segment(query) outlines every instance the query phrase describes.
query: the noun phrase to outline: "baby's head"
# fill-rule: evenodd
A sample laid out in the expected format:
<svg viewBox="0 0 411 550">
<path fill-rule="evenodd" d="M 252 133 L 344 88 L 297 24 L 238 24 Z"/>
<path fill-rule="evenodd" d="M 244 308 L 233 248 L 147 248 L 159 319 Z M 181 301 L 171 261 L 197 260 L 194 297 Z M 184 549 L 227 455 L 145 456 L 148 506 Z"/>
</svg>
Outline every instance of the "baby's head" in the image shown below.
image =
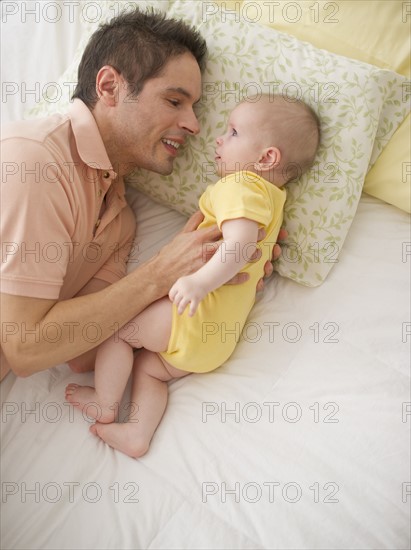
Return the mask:
<svg viewBox="0 0 411 550">
<path fill-rule="evenodd" d="M 314 111 L 304 102 L 277 95 L 271 96 L 263 95 L 243 102 L 234 108 L 230 115 L 226 133 L 217 139 L 216 156 L 217 170 L 220 177 L 236 171 L 246 170 L 256 173 L 280 187 L 289 181 L 300 176 L 312 166 L 320 141 L 320 122 Z"/>
</svg>

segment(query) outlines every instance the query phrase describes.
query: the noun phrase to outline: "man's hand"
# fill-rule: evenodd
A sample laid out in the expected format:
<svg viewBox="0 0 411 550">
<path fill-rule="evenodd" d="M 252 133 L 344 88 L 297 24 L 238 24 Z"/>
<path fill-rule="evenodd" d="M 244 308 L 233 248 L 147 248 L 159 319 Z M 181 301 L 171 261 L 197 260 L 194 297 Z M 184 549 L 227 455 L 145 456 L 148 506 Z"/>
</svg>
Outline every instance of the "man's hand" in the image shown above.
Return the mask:
<svg viewBox="0 0 411 550">
<path fill-rule="evenodd" d="M 190 218 L 182 230 L 175 236 L 171 242 L 162 248 L 155 258 L 152 259 L 154 269 L 153 276 L 156 280 L 156 284 L 161 285 L 160 289 L 163 295 L 167 295 L 173 284 L 181 277 L 189 275 L 200 269 L 214 254 L 220 245 L 219 241 L 222 235 L 217 225 L 196 230 L 198 226 L 204 218 L 200 211 L 196 211 Z"/>
<path fill-rule="evenodd" d="M 202 267 L 214 254 L 220 246 L 222 234 L 216 225 L 195 231 L 204 218 L 201 212 L 197 211 L 189 219 L 181 232 L 167 245 L 157 255 L 156 270 L 163 275 L 162 283 L 164 287 L 164 296 L 168 293 L 173 284 L 181 277 L 192 274 Z M 246 281 L 249 276 L 245 273 L 237 273 L 227 284 L 240 284 Z M 269 277 L 273 271 L 272 263 L 268 260 L 264 267 L 264 276 Z M 277 243 L 273 249 L 272 258 L 274 262 L 281 254 L 281 246 Z M 284 241 L 288 235 L 286 229 L 281 229 L 277 238 L 278 241 Z M 264 282 L 262 278 L 258 283 L 256 290 L 261 291 L 264 287 Z M 261 252 L 258 248 L 251 260 L 259 259 Z M 264 239 L 265 231 L 261 229 L 258 236 L 258 240 Z"/>
<path fill-rule="evenodd" d="M 288 236 L 288 232 L 285 228 L 281 228 L 277 237 L 277 243 L 274 245 L 272 255 L 272 261 L 267 261 L 264 267 L 264 277 L 267 278 L 271 276 L 273 272 L 273 267 L 272 262 L 276 261 L 281 255 L 282 251 L 281 246 L 278 242 L 281 242 L 286 240 Z M 262 277 L 257 284 L 257 292 L 264 290 L 264 280 Z"/>
</svg>

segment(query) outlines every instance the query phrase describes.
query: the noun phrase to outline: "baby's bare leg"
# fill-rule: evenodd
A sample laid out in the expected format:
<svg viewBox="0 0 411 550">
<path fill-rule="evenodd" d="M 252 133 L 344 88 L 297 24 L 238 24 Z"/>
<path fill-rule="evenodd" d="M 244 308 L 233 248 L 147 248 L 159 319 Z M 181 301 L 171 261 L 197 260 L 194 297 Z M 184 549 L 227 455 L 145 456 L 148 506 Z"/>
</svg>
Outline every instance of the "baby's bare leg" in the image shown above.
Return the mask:
<svg viewBox="0 0 411 550">
<path fill-rule="evenodd" d="M 82 386 L 73 383 L 66 386 L 66 399 L 74 406 L 86 412 L 87 416 L 93 418 L 99 422 L 106 423 L 112 422 L 118 418 L 119 405 L 133 366 L 133 349 L 128 343 L 121 339 L 121 330 L 100 345 L 96 356 L 95 373 L 95 388 L 88 386 Z"/>
<path fill-rule="evenodd" d="M 190 373 L 173 368 L 161 359 L 158 354 L 144 349 L 136 355 L 133 371 L 133 382 L 131 402 L 131 411 L 126 423 L 121 424 L 117 423 L 105 424 L 97 423 L 89 429 L 111 446 L 132 457 L 138 458 L 147 452 L 154 433 L 161 420 L 166 407 L 168 396 L 167 382 L 174 378 L 180 378 Z"/>
<path fill-rule="evenodd" d="M 88 416 L 102 423 L 112 423 L 118 416 L 119 405 L 131 371 L 133 366 L 133 348 L 139 348 L 144 347 L 152 351 L 166 351 L 171 332 L 172 304 L 168 298 L 164 298 L 155 302 L 138 315 L 99 347 L 96 358 L 95 371 L 95 388 L 76 384 L 69 384 L 66 388 L 66 399 L 74 406 L 86 412 Z"/>
</svg>

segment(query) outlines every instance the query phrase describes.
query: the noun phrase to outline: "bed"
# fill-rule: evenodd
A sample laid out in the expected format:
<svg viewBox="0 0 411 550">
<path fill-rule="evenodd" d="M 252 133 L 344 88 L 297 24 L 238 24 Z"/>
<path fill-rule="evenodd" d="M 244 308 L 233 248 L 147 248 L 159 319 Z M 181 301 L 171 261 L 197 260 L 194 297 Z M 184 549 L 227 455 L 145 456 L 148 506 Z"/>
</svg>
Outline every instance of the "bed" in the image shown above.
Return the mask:
<svg viewBox="0 0 411 550">
<path fill-rule="evenodd" d="M 6 549 L 316 549 L 410 549 L 411 462 L 410 455 L 411 400 L 410 391 L 410 280 L 411 240 L 409 218 L 409 143 L 401 143 L 408 156 L 396 161 L 397 172 L 390 170 L 390 190 L 376 181 L 385 168 L 374 163 L 374 178 L 360 195 L 353 219 L 334 265 L 319 284 L 309 286 L 276 273 L 266 282 L 264 292 L 260 293 L 233 356 L 218 370 L 206 375 L 193 375 L 170 384 L 170 402 L 147 455 L 136 461 L 112 449 L 89 433 L 90 419 L 64 402 L 64 389 L 69 382 L 93 385 L 93 373 L 74 374 L 65 363 L 23 379 L 11 373 L 2 381 L 1 464 L 2 489 L 1 546 Z M 85 30 L 80 10 L 69 10 L 67 2 L 2 2 L 3 122 L 23 118 L 38 103 L 43 89 L 57 80 L 71 62 Z M 184 224 L 187 216 L 130 185 L 126 194 L 139 222 L 129 271 L 156 253 Z M 377 30 L 379 2 L 345 2 L 369 9 Z M 298 32 L 286 19 L 295 21 L 295 12 L 290 11 L 277 23 L 281 32 Z M 390 1 L 400 12 L 409 22 L 408 3 Z M 342 10 L 344 1 L 327 3 Z M 401 58 L 399 45 L 390 50 Z"/>
</svg>

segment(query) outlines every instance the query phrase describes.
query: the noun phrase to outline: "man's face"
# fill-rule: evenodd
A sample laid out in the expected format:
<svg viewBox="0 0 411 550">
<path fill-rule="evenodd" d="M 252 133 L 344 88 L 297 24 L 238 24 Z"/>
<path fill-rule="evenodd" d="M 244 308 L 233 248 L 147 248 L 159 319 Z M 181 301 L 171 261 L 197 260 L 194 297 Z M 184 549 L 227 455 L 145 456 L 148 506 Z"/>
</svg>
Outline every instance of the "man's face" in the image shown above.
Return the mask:
<svg viewBox="0 0 411 550">
<path fill-rule="evenodd" d="M 170 60 L 163 69 L 160 76 L 147 80 L 137 97 L 131 97 L 125 85 L 119 92 L 119 100 L 111 120 L 111 133 L 107 147 L 111 161 L 123 165 L 122 171 L 127 173 L 138 167 L 166 175 L 172 173 L 174 160 L 178 153 L 178 148 L 183 145 L 187 137 L 199 133 L 199 125 L 192 106 L 201 98 L 201 73 L 195 58 L 188 52 Z"/>
</svg>

